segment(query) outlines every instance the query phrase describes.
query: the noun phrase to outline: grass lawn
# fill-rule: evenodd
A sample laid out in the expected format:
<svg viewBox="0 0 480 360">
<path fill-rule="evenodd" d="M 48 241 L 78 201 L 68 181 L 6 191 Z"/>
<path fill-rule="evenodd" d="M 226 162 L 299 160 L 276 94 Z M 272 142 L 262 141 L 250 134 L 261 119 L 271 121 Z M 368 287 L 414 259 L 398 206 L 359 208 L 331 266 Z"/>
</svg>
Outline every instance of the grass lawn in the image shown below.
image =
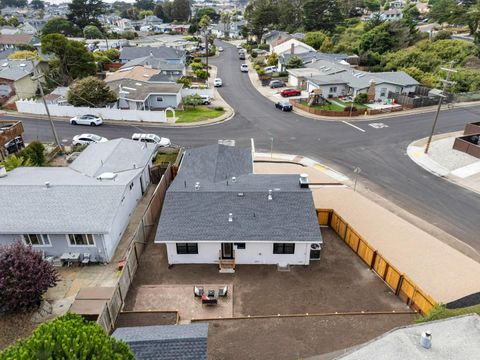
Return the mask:
<svg viewBox="0 0 480 360">
<path fill-rule="evenodd" d="M 313 108 L 318 109 L 332 111 L 343 112 L 344 110 L 344 108 L 338 105 L 332 103 L 330 104 L 321 105 L 317 104 L 312 106 Z M 304 101 L 301 101 L 302 104 L 308 106 L 308 102 Z"/>
<path fill-rule="evenodd" d="M 160 153 L 156 156 L 154 161 L 154 165 L 158 165 L 162 163 L 174 163 L 177 157 L 178 153 L 179 152 L 174 152 L 172 153 Z"/>
<path fill-rule="evenodd" d="M 355 107 L 359 110 L 364 110 L 368 107 L 363 104 L 357 103 L 356 102 L 352 104 Z M 334 100 L 339 103 L 344 105 L 347 106 L 353 103 L 349 102 L 345 102 L 337 98 L 334 99 Z"/>
<path fill-rule="evenodd" d="M 431 310 L 429 314 L 417 320 L 418 323 L 431 321 L 443 319 L 455 316 L 464 315 L 474 313 L 480 314 L 480 305 L 476 305 L 468 307 L 455 309 L 448 309 L 443 306 L 439 306 Z"/>
<path fill-rule="evenodd" d="M 224 114 L 225 110 L 215 110 L 214 108 L 210 108 L 206 106 L 198 106 L 194 108 L 189 107 L 182 111 L 178 110 L 176 112 L 177 119 L 176 123 L 190 123 L 208 120 L 218 117 Z"/>
</svg>

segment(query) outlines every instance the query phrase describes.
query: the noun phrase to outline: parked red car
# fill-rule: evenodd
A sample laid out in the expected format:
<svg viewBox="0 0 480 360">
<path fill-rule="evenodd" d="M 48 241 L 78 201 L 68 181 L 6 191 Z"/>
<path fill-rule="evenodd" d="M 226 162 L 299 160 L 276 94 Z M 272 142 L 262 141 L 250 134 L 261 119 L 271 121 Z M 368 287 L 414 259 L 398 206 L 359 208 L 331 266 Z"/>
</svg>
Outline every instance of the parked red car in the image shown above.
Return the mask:
<svg viewBox="0 0 480 360">
<path fill-rule="evenodd" d="M 297 96 L 301 95 L 301 91 L 300 90 L 292 89 L 285 89 L 280 92 L 280 95 L 283 97 Z"/>
</svg>

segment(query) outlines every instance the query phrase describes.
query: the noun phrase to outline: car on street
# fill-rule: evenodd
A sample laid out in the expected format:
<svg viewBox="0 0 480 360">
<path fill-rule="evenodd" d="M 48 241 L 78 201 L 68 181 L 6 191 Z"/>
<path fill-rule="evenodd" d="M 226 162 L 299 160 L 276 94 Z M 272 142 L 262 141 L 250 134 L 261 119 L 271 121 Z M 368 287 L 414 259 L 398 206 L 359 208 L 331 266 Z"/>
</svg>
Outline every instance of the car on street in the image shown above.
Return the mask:
<svg viewBox="0 0 480 360">
<path fill-rule="evenodd" d="M 132 140 L 155 144 L 159 146 L 160 147 L 167 147 L 171 145 L 171 141 L 167 138 L 161 137 L 155 134 L 141 133 L 134 133 L 132 136 Z"/>
<path fill-rule="evenodd" d="M 283 111 L 291 111 L 293 110 L 293 106 L 287 101 L 280 101 L 276 103 L 275 102 L 275 107 Z"/>
<path fill-rule="evenodd" d="M 201 96 L 203 103 L 202 101 L 202 105 L 210 105 L 211 101 L 211 98 L 207 95 L 200 95 L 200 98 Z"/>
<path fill-rule="evenodd" d="M 281 91 L 280 94 L 282 97 L 286 97 L 297 96 L 301 95 L 301 91 L 300 90 L 288 88 Z"/>
<path fill-rule="evenodd" d="M 88 145 L 94 143 L 100 143 L 108 141 L 108 139 L 94 134 L 84 133 L 86 134 L 82 134 L 74 136 L 73 139 L 72 144 L 75 145 Z"/>
<path fill-rule="evenodd" d="M 215 78 L 213 82 L 215 88 L 216 87 L 220 87 L 224 84 L 223 83 L 221 78 Z"/>
<path fill-rule="evenodd" d="M 273 89 L 274 88 L 278 88 L 286 86 L 286 83 L 284 81 L 278 80 L 273 80 L 269 82 L 269 87 Z"/>
<path fill-rule="evenodd" d="M 242 46 L 240 45 L 236 45 L 237 50 L 238 49 L 242 49 Z"/>
<path fill-rule="evenodd" d="M 100 117 L 95 115 L 86 114 L 86 115 L 77 116 L 70 119 L 70 124 L 75 125 L 83 125 L 98 126 L 102 124 L 104 120 Z"/>
<path fill-rule="evenodd" d="M 223 52 L 225 50 L 221 47 L 219 47 L 216 49 L 220 52 Z"/>
<path fill-rule="evenodd" d="M 246 64 L 241 64 L 240 68 L 241 72 L 248 72 L 248 65 Z"/>
<path fill-rule="evenodd" d="M 245 60 L 246 58 L 244 53 L 239 53 L 239 60 Z"/>
</svg>

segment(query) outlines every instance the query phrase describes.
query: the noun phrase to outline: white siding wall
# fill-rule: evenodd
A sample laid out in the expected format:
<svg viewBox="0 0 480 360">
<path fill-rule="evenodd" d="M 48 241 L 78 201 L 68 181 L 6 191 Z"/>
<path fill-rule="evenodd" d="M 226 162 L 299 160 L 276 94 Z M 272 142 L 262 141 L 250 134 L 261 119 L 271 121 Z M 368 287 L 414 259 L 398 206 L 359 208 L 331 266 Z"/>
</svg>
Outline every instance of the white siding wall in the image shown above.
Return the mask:
<svg viewBox="0 0 480 360">
<path fill-rule="evenodd" d="M 288 84 L 293 87 L 297 87 L 299 84 L 298 78 L 295 76 L 291 74 L 289 74 L 288 77 Z"/>
<path fill-rule="evenodd" d="M 236 264 L 262 264 L 285 265 L 289 264 L 294 265 L 309 265 L 309 255 L 310 243 L 295 243 L 295 254 L 273 254 L 273 243 L 269 242 L 246 242 L 246 249 L 235 249 L 235 260 Z M 175 243 L 166 243 L 169 264 L 214 264 L 218 263 L 220 249 L 222 244 L 218 242 L 198 242 L 198 254 L 177 254 Z"/>
<path fill-rule="evenodd" d="M 321 89 L 322 91 L 322 95 L 326 98 L 328 98 L 330 94 L 334 97 L 338 97 L 341 96 L 346 95 L 348 91 L 347 86 L 343 84 L 331 85 L 325 85 L 319 86 L 310 82 L 308 82 L 307 87 L 307 91 L 310 92 L 315 89 Z M 335 89 L 330 89 L 332 88 L 337 88 Z"/>
</svg>

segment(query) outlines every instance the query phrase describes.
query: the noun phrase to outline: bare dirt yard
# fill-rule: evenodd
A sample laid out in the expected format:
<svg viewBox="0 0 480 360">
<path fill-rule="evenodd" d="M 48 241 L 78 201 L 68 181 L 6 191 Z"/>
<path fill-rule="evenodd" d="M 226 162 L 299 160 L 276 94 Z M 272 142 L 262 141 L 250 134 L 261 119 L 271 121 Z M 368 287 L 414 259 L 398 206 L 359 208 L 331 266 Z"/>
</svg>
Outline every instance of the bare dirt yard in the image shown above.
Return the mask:
<svg viewBox="0 0 480 360">
<path fill-rule="evenodd" d="M 322 228 L 325 244 L 321 260 L 312 262 L 310 266 L 293 266 L 289 272 L 278 272 L 276 266 L 252 265 L 238 265 L 234 274 L 219 274 L 217 265 L 178 265 L 168 268 L 165 246 L 150 242 L 142 256 L 134 281 L 126 300 L 125 310 L 134 310 L 138 307 L 144 310 L 146 300 L 141 297 L 143 286 L 177 284 L 232 284 L 234 288 L 233 299 L 233 316 L 346 312 L 411 311 L 330 229 Z M 292 359 L 334 351 L 361 343 L 395 327 L 413 322 L 414 315 L 389 314 L 384 315 L 335 316 L 323 317 L 297 317 L 285 318 L 211 321 L 209 333 L 209 358 L 214 359 L 250 359 L 259 358 Z M 157 304 L 150 304 L 158 309 Z"/>
</svg>

